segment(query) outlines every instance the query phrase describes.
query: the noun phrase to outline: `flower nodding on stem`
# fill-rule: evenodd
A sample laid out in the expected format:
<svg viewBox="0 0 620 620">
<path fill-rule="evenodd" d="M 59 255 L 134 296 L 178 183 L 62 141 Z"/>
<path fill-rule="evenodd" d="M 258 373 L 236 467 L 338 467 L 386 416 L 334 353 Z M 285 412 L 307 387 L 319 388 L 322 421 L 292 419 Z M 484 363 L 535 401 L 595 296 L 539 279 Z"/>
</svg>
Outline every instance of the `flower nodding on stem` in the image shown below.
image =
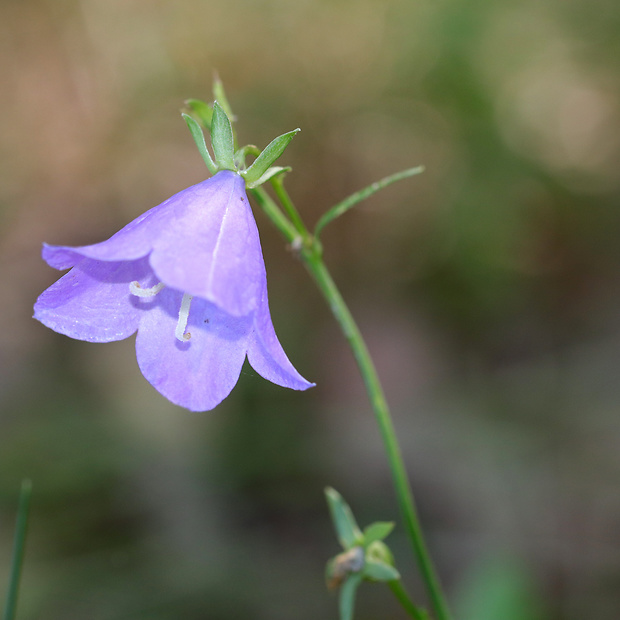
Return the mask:
<svg viewBox="0 0 620 620">
<path fill-rule="evenodd" d="M 265 269 L 258 231 L 245 191 L 245 181 L 236 171 L 220 170 L 214 176 L 175 195 L 150 211 L 150 215 L 136 219 L 107 240 L 91 246 L 44 246 L 43 255 L 51 266 L 59 269 L 74 268 L 39 296 L 34 309 L 35 318 L 48 327 L 69 337 L 89 342 L 113 342 L 136 335 L 136 353 L 142 374 L 164 396 L 177 405 L 193 411 L 210 411 L 226 398 L 239 377 L 246 358 L 261 377 L 278 385 L 303 391 L 313 385 L 299 374 L 288 359 L 276 336 L 269 310 Z M 205 265 L 209 265 L 210 278 L 205 278 Z"/>
</svg>

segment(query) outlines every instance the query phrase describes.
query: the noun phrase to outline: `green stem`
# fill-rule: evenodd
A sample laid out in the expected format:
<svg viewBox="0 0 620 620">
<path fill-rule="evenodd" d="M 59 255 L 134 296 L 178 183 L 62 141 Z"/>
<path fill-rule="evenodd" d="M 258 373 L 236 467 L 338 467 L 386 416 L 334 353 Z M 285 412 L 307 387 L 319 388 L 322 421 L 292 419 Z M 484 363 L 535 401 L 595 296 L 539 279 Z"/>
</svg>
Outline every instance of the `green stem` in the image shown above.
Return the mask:
<svg viewBox="0 0 620 620">
<path fill-rule="evenodd" d="M 390 589 L 401 605 L 414 620 L 428 620 L 427 612 L 416 607 L 403 587 L 400 579 L 387 582 Z"/>
<path fill-rule="evenodd" d="M 397 497 L 407 533 L 409 538 L 437 620 L 450 620 L 451 617 L 435 570 L 424 540 L 406 470 L 389 410 L 380 381 L 364 340 L 349 310 L 323 261 L 321 246 L 316 238 L 308 234 L 301 233 L 290 221 L 264 189 L 260 187 L 249 190 L 286 239 L 296 247 L 338 322 L 353 352 L 365 384 L 382 436 L 394 482 Z"/>
<path fill-rule="evenodd" d="M 3 620 L 13 620 L 15 616 L 24 551 L 30 499 L 31 495 L 32 485 L 30 480 L 24 480 L 21 486 L 12 561 L 8 590 Z"/>
<path fill-rule="evenodd" d="M 300 237 L 299 233 L 283 213 L 275 202 L 271 198 L 261 186 L 253 189 L 248 189 L 249 193 L 253 196 L 287 241 L 291 243 Z"/>
<path fill-rule="evenodd" d="M 302 219 L 284 187 L 283 180 L 283 175 L 278 175 L 272 179 L 272 185 L 276 194 L 289 218 L 299 233 L 305 237 L 309 236 L 309 233 Z"/>
<path fill-rule="evenodd" d="M 386 451 L 400 508 L 408 535 L 432 604 L 437 620 L 450 620 L 450 614 L 435 570 L 424 540 L 406 470 L 388 407 L 379 378 L 361 333 L 322 259 L 320 252 L 312 246 L 301 252 L 306 264 L 339 324 L 353 352 L 362 376 L 374 410 Z"/>
</svg>

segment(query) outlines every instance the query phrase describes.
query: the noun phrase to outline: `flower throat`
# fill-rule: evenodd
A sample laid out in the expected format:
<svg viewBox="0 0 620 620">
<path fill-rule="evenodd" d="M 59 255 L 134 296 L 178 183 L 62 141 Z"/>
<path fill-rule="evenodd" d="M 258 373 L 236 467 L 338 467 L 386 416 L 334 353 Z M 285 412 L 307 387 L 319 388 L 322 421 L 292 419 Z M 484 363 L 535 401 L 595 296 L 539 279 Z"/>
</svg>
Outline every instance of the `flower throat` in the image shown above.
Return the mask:
<svg viewBox="0 0 620 620">
<path fill-rule="evenodd" d="M 185 331 L 187 327 L 192 298 L 192 296 L 184 292 L 179 312 L 177 324 L 175 330 L 175 337 L 182 342 L 187 342 L 191 337 L 191 333 Z M 141 287 L 138 281 L 134 281 L 129 284 L 130 293 L 135 296 L 144 298 L 153 297 L 159 293 L 166 285 L 161 282 L 150 288 L 145 288 Z"/>
</svg>

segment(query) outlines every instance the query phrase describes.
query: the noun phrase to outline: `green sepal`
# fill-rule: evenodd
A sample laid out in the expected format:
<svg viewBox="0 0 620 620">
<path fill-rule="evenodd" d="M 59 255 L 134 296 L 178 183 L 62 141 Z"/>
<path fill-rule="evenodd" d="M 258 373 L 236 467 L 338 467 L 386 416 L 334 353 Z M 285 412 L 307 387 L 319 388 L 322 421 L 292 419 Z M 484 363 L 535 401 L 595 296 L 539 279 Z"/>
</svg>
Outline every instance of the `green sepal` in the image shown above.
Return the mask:
<svg viewBox="0 0 620 620">
<path fill-rule="evenodd" d="M 343 548 L 347 550 L 359 544 L 363 538 L 362 532 L 357 524 L 349 506 L 335 489 L 327 486 L 325 492 L 333 524 L 339 541 Z"/>
<path fill-rule="evenodd" d="M 299 128 L 285 134 L 279 136 L 270 142 L 260 154 L 248 169 L 241 173 L 246 180 L 247 187 L 255 187 L 258 181 L 281 155 L 287 146 L 300 129 Z"/>
<path fill-rule="evenodd" d="M 395 526 L 395 522 L 375 522 L 365 528 L 363 533 L 364 539 L 364 544 L 367 548 L 373 542 L 382 540 L 388 536 L 391 533 Z"/>
<path fill-rule="evenodd" d="M 383 582 L 391 581 L 400 579 L 400 574 L 398 570 L 392 566 L 379 560 L 373 560 L 367 559 L 364 566 L 362 573 L 363 578 Z"/>
<path fill-rule="evenodd" d="M 362 575 L 358 573 L 359 574 L 353 574 L 346 579 L 340 590 L 339 608 L 340 614 L 340 620 L 353 620 L 356 591 L 362 581 Z"/>
<path fill-rule="evenodd" d="M 373 561 L 379 561 L 393 566 L 395 563 L 393 554 L 387 545 L 381 541 L 378 540 L 373 542 L 366 547 L 366 559 Z"/>
<path fill-rule="evenodd" d="M 278 175 L 290 172 L 293 169 L 290 167 L 283 167 L 275 166 L 267 169 L 267 170 L 256 182 L 248 184 L 246 180 L 246 186 L 251 189 L 259 186 Z"/>
<path fill-rule="evenodd" d="M 245 145 L 237 150 L 234 155 L 234 161 L 236 166 L 239 171 L 245 169 L 245 158 L 249 155 L 256 157 L 260 154 L 260 150 L 257 146 L 253 145 Z"/>
<path fill-rule="evenodd" d="M 213 161 L 207 148 L 203 132 L 200 126 L 196 120 L 190 116 L 184 113 L 181 113 L 191 133 L 197 147 L 205 163 L 211 174 L 215 174 L 219 169 Z"/>
<path fill-rule="evenodd" d="M 215 101 L 213 107 L 213 114 L 211 128 L 211 139 L 216 163 L 219 169 L 235 170 L 234 159 L 234 149 L 232 127 L 229 118 L 218 102 Z"/>
<path fill-rule="evenodd" d="M 197 118 L 199 123 L 203 129 L 210 131 L 211 127 L 213 111 L 211 107 L 206 103 L 197 99 L 187 99 L 184 103 Z"/>
</svg>

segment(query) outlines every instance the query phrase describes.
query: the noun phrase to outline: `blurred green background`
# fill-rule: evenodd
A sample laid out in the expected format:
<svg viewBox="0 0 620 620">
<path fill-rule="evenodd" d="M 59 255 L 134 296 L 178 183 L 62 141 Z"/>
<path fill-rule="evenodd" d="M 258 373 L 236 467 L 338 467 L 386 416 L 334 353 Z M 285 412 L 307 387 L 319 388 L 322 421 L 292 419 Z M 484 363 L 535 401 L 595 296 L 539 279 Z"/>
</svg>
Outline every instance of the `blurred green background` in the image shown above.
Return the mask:
<svg viewBox="0 0 620 620">
<path fill-rule="evenodd" d="M 0 373 L 0 589 L 6 582 L 19 483 L 27 475 L 35 485 L 19 618 L 24 620 L 235 619 L 274 620 L 336 618 L 336 598 L 323 587 L 324 562 L 338 551 L 321 491 L 328 483 L 344 494 L 362 523 L 399 518 L 381 443 L 352 358 L 314 285 L 261 212 L 256 213 L 267 264 L 272 315 L 278 334 L 294 365 L 318 387 L 303 394 L 271 386 L 246 365 L 233 394 L 213 412 L 193 415 L 166 402 L 139 374 L 132 340 L 105 345 L 76 342 L 54 333 L 31 319 L 33 301 L 59 275 L 40 260 L 40 243 L 85 244 L 103 240 L 140 213 L 207 175 L 178 109 L 188 96 L 209 99 L 213 70 L 219 71 L 237 115 L 240 142 L 263 146 L 277 134 L 302 127 L 282 161 L 294 167 L 287 186 L 308 223 L 352 191 L 396 170 L 425 163 L 427 172 L 379 194 L 324 232 L 325 257 L 368 338 L 391 403 L 432 552 L 459 620 L 616 620 L 620 615 L 620 314 L 620 4 L 615 0 L 226 0 L 4 0 L 0 1 L 0 216 L 1 220 Z M 361 591 L 358 619 L 400 620 L 405 617 L 382 587 L 369 585 Z M 411 592 L 424 600 L 400 527 L 388 538 Z"/>
</svg>

